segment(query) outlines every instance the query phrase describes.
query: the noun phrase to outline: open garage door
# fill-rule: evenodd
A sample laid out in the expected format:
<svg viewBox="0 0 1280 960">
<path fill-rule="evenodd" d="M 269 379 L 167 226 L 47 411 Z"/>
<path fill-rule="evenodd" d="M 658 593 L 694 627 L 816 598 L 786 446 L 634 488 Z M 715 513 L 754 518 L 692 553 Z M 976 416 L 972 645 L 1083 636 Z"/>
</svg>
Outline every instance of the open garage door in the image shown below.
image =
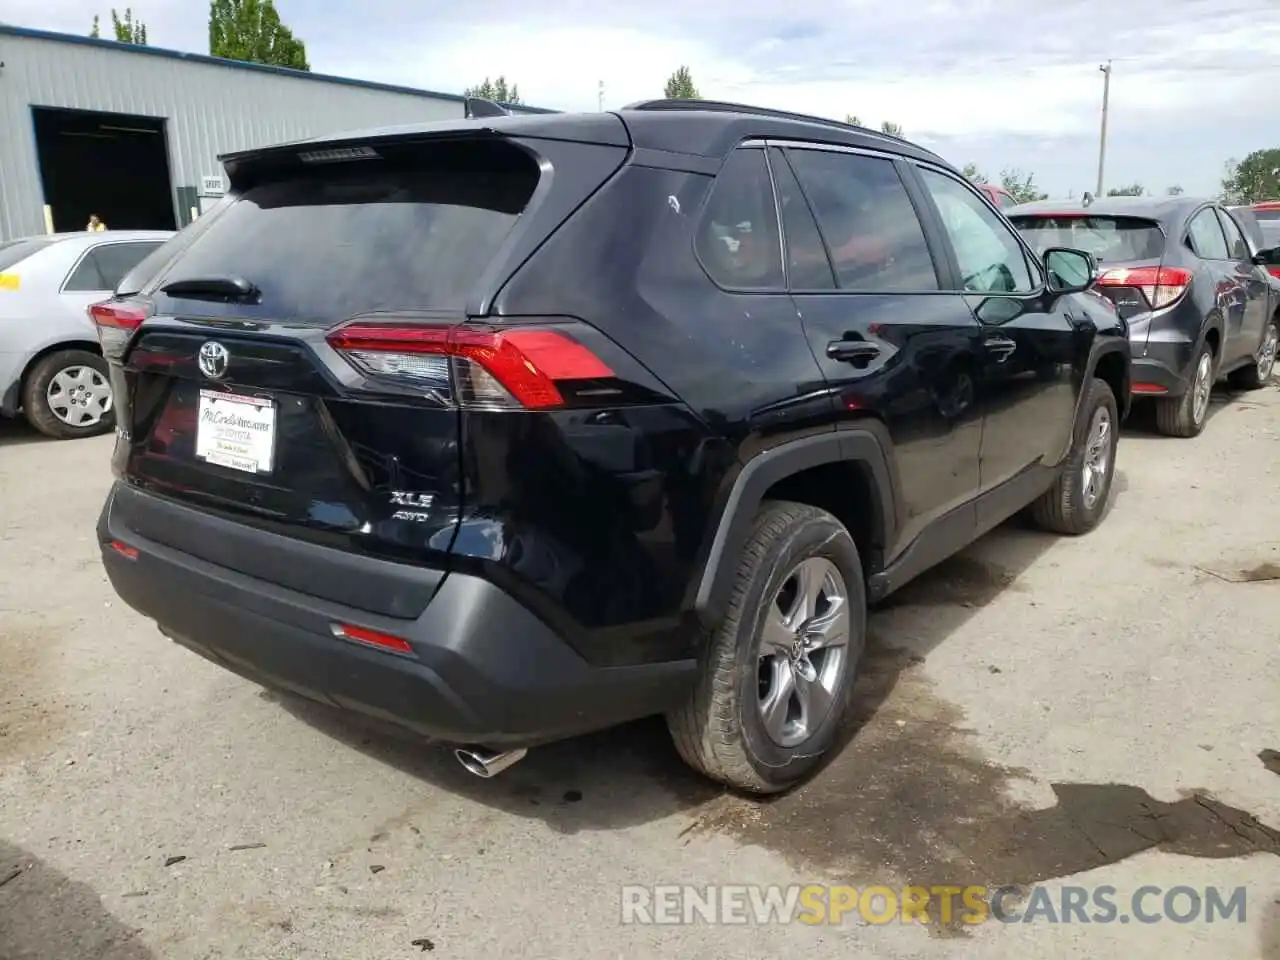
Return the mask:
<svg viewBox="0 0 1280 960">
<path fill-rule="evenodd" d="M 39 107 L 32 107 L 38 154 L 46 204 L 51 208 L 55 232 L 83 230 L 91 214 L 97 214 L 110 229 L 176 229 L 164 119 L 119 114 Z"/>
</svg>

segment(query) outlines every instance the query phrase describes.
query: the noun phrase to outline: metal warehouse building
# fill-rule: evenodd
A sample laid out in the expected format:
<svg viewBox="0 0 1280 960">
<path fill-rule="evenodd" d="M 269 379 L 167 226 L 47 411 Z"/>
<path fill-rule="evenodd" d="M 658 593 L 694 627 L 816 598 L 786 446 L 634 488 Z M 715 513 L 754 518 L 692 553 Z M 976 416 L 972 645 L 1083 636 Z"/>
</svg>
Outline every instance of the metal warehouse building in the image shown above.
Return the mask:
<svg viewBox="0 0 1280 960">
<path fill-rule="evenodd" d="M 84 37 L 0 25 L 0 239 L 83 228 L 91 212 L 99 215 L 110 228 L 169 229 L 183 226 L 223 188 L 218 154 L 260 145 L 373 126 L 463 117 L 463 97 Z"/>
</svg>

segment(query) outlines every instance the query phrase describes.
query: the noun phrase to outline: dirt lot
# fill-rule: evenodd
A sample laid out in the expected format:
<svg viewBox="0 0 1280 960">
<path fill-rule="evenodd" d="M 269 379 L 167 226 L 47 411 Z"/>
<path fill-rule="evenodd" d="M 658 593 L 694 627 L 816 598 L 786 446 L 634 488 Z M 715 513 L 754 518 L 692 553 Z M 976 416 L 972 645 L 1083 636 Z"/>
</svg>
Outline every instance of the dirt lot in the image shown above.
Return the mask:
<svg viewBox="0 0 1280 960">
<path fill-rule="evenodd" d="M 659 724 L 647 723 L 538 751 L 493 782 L 469 778 L 445 752 L 265 692 L 176 648 L 114 598 L 102 572 L 92 529 L 108 483 L 109 440 L 49 444 L 10 424 L 0 430 L 0 958 L 231 958 L 562 957 L 1280 957 L 1280 746 L 1280 389 L 1225 402 L 1219 397 L 1206 433 L 1195 441 L 1165 440 L 1132 426 L 1122 441 L 1112 511 L 1101 529 L 1082 540 L 1056 540 L 1009 525 L 911 586 L 872 619 L 873 646 L 862 686 L 857 728 L 838 760 L 810 786 L 768 805 L 721 795 L 682 769 Z M 626 884 L 1025 884 L 1115 886 L 1121 915 L 1140 886 L 1247 887 L 1246 920 L 1087 923 L 869 924 L 850 915 L 842 925 L 623 925 L 620 888 Z"/>
</svg>

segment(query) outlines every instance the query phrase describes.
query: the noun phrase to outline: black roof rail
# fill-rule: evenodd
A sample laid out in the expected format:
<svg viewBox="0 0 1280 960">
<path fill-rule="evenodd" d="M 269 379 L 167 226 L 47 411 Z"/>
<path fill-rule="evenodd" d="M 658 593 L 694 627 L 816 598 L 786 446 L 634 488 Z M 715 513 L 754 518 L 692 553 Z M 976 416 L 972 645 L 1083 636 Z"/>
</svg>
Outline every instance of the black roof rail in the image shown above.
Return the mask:
<svg viewBox="0 0 1280 960">
<path fill-rule="evenodd" d="M 500 104 L 494 101 L 476 97 L 465 97 L 464 102 L 464 118 L 510 116 L 511 112 Z"/>
<path fill-rule="evenodd" d="M 904 143 L 904 138 L 877 130 L 847 123 L 829 118 L 770 108 L 720 101 L 688 99 L 656 99 L 637 102 L 624 106 L 622 110 L 652 111 L 673 110 L 725 112 L 732 112 L 812 123 L 869 133 Z"/>
</svg>

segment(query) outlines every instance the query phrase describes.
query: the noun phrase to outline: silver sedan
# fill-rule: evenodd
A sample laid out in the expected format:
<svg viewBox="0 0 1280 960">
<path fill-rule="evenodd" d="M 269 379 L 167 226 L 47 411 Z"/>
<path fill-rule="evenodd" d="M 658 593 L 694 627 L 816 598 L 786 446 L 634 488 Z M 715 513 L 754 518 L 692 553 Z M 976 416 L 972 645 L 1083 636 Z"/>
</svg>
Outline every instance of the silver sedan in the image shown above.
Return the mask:
<svg viewBox="0 0 1280 960">
<path fill-rule="evenodd" d="M 127 273 L 174 234 L 166 231 L 108 231 L 56 234 L 0 242 L 0 415 L 11 417 L 21 414 L 39 431 L 53 438 L 67 439 L 104 433 L 114 428 L 114 410 L 106 365 L 101 356 L 96 331 L 87 314 L 87 306 L 108 297 Z"/>
</svg>

